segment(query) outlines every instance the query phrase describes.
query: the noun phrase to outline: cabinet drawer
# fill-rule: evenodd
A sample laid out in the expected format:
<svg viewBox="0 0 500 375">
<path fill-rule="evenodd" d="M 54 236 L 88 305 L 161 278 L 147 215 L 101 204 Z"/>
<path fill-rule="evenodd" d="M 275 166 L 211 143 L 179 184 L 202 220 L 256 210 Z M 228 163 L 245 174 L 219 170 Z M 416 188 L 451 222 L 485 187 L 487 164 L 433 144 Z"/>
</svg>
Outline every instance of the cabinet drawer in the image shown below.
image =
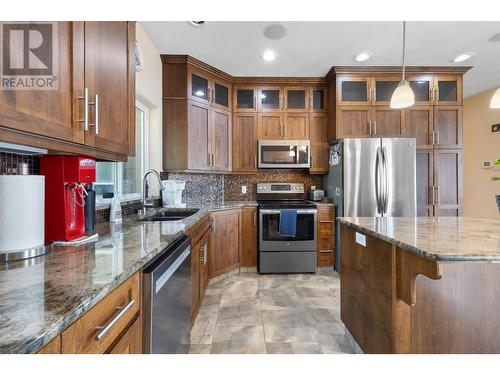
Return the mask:
<svg viewBox="0 0 500 375">
<path fill-rule="evenodd" d="M 318 222 L 318 236 L 320 237 L 322 236 L 327 237 L 331 237 L 333 233 L 333 223 Z"/>
<path fill-rule="evenodd" d="M 109 354 L 142 354 L 142 321 L 139 316 L 134 322 L 127 331 L 116 344 L 109 352 Z"/>
<path fill-rule="evenodd" d="M 101 301 L 92 308 L 62 333 L 62 353 L 105 353 L 111 345 L 122 333 L 140 311 L 140 274 L 136 273 L 127 280 Z"/>
<path fill-rule="evenodd" d="M 322 266 L 331 265 L 334 263 L 334 254 L 333 250 L 320 250 L 317 252 L 318 266 Z"/>
<path fill-rule="evenodd" d="M 326 222 L 330 223 L 334 221 L 334 206 L 330 207 L 326 206 L 328 207 L 318 207 L 317 213 L 318 221 L 319 222 Z"/>
</svg>

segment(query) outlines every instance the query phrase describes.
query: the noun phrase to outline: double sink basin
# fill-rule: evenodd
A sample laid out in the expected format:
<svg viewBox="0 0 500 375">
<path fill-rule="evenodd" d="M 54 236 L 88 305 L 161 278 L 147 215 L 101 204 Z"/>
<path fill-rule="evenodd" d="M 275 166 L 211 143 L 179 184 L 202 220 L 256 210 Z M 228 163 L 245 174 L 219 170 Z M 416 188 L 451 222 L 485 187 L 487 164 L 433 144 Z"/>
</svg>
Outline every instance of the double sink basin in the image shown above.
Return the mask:
<svg viewBox="0 0 500 375">
<path fill-rule="evenodd" d="M 163 210 L 142 218 L 138 221 L 178 221 L 193 215 L 199 211 L 199 209 L 183 209 L 181 210 L 170 209 L 166 210 Z"/>
</svg>

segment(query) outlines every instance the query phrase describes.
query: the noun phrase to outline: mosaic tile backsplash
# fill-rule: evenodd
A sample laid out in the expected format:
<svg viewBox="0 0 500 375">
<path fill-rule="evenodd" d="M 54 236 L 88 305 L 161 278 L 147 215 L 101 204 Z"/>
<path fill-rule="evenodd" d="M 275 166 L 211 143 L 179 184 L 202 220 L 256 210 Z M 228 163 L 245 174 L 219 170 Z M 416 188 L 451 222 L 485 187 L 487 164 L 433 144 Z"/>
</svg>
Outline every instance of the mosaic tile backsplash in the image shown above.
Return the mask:
<svg viewBox="0 0 500 375">
<path fill-rule="evenodd" d="M 221 204 L 224 200 L 224 175 L 214 174 L 177 173 L 168 173 L 162 172 L 161 175 L 162 180 L 166 179 L 186 181 L 186 184 L 182 199 L 182 202 L 187 204 L 187 206 L 197 206 L 211 204 Z"/>
<path fill-rule="evenodd" d="M 17 174 L 17 167 L 18 163 L 27 163 L 29 167 L 29 173 L 33 175 L 38 175 L 40 172 L 40 157 L 32 155 L 23 155 L 11 153 L 0 152 L 0 175 L 10 175 Z"/>
</svg>

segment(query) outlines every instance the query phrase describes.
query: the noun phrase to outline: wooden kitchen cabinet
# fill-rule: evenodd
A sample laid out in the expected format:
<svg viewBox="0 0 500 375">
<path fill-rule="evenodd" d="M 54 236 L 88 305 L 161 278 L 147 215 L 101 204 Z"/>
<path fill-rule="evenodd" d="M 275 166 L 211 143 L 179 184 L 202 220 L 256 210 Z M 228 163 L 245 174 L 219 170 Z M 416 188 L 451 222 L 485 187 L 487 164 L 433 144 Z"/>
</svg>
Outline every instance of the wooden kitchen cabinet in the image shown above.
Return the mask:
<svg viewBox="0 0 500 375">
<path fill-rule="evenodd" d="M 312 112 L 322 112 L 324 113 L 328 111 L 328 89 L 325 87 L 315 87 L 310 89 L 310 108 Z"/>
<path fill-rule="evenodd" d="M 416 139 L 416 145 L 417 149 L 428 149 L 433 147 L 432 143 L 434 120 L 433 121 L 434 110 L 433 106 L 412 106 L 412 107 L 405 109 L 403 136 Z"/>
<path fill-rule="evenodd" d="M 463 96 L 462 81 L 462 75 L 454 75 L 438 74 L 434 76 L 433 89 L 433 98 L 434 104 L 439 106 L 443 105 L 445 106 L 462 105 Z"/>
<path fill-rule="evenodd" d="M 257 207 L 244 207 L 242 210 L 242 224 L 241 228 L 242 232 L 241 235 L 242 239 L 241 244 L 241 260 L 240 265 L 244 267 L 253 267 L 257 266 Z"/>
<path fill-rule="evenodd" d="M 288 140 L 308 140 L 310 131 L 309 126 L 310 126 L 309 119 L 309 113 L 299 112 L 294 112 L 290 113 L 286 112 L 283 117 L 284 131 L 284 135 L 283 139 Z"/>
<path fill-rule="evenodd" d="M 232 149 L 233 147 L 232 170 L 235 172 L 257 173 L 257 113 L 243 113 L 235 112 L 233 115 L 233 136 Z"/>
<path fill-rule="evenodd" d="M 353 107 L 347 107 L 343 106 L 337 108 L 336 114 L 337 138 L 362 137 L 370 137 L 370 132 L 371 126 L 370 122 L 371 114 L 371 107 L 363 107 L 359 106 Z"/>
<path fill-rule="evenodd" d="M 258 90 L 257 86 L 233 86 L 233 108 L 234 112 L 257 112 L 257 102 Z"/>
<path fill-rule="evenodd" d="M 402 136 L 403 132 L 404 124 L 404 111 L 396 109 L 393 109 L 388 106 L 386 107 L 373 107 L 371 113 L 370 122 L 371 120 L 371 137 L 398 137 Z"/>
<path fill-rule="evenodd" d="M 310 89 L 309 91 L 307 87 L 287 86 L 284 89 L 284 102 L 285 104 L 283 109 L 288 112 L 302 112 L 309 111 L 310 100 L 309 99 Z"/>
<path fill-rule="evenodd" d="M 372 105 L 379 106 L 389 107 L 392 95 L 397 87 L 401 79 L 401 76 L 394 76 L 377 76 L 373 77 L 371 84 L 371 92 L 370 97 Z"/>
<path fill-rule="evenodd" d="M 231 170 L 232 162 L 232 94 L 231 76 L 200 61 L 184 55 L 161 55 L 163 66 L 163 164 L 165 170 L 172 171 L 200 171 L 227 172 Z"/>
<path fill-rule="evenodd" d="M 241 231 L 241 209 L 236 210 L 216 211 L 211 213 L 212 221 L 212 227 L 211 242 L 208 256 L 209 272 L 209 278 L 215 277 L 230 271 L 236 268 L 240 265 L 240 249 L 241 239 L 240 235 Z"/>
<path fill-rule="evenodd" d="M 463 121 L 462 106 L 443 106 L 439 105 L 434 107 L 434 148 L 463 148 Z"/>
<path fill-rule="evenodd" d="M 142 354 L 142 320 L 138 317 L 130 327 L 120 339 L 113 347 L 108 353 L 111 354 Z"/>
<path fill-rule="evenodd" d="M 310 127 L 311 157 L 311 162 L 310 173 L 326 173 L 329 171 L 328 154 L 328 119 L 326 114 L 322 113 L 312 113 L 311 116 Z"/>
<path fill-rule="evenodd" d="M 446 149 L 436 149 L 434 152 L 434 185 L 435 193 L 434 216 L 461 216 L 463 212 L 463 154 L 462 150 Z"/>
<path fill-rule="evenodd" d="M 284 139 L 284 135 L 283 114 L 278 112 L 279 113 L 258 113 L 258 140 L 273 140 Z"/>
<path fill-rule="evenodd" d="M 326 205 L 318 204 L 317 211 L 317 266 L 326 266 L 334 264 L 335 238 L 335 207 L 331 205 Z"/>
<path fill-rule="evenodd" d="M 57 79 L 58 88 L 54 90 L 4 91 L 0 92 L 0 133 L 4 141 L 46 148 L 53 152 L 78 153 L 110 160 L 123 161 L 135 152 L 135 70 L 134 63 L 135 22 L 58 22 L 59 53 L 58 72 L 53 73 Z M 88 119 L 84 122 L 86 88 L 88 93 Z"/>
<path fill-rule="evenodd" d="M 134 331 L 127 336 L 128 330 L 132 327 L 136 320 L 140 320 L 141 306 L 141 275 L 139 271 L 124 282 L 102 300 L 94 306 L 62 333 L 62 353 L 81 354 L 97 354 L 110 352 L 117 343 L 121 341 L 120 347 L 124 348 L 128 345 L 138 351 L 133 354 L 139 354 L 142 350 L 142 346 L 135 343 L 138 335 L 142 341 L 142 332 Z M 113 320 L 121 310 L 123 313 L 117 321 L 113 322 Z M 140 324 L 133 329 L 142 331 Z M 103 327 L 110 327 L 106 332 Z"/>
<path fill-rule="evenodd" d="M 278 86 L 260 86 L 258 92 L 257 100 L 258 106 L 258 112 L 279 112 L 283 110 L 283 98 L 284 100 L 283 88 Z"/>
<path fill-rule="evenodd" d="M 61 354 L 61 335 L 58 335 L 53 339 L 37 351 L 37 354 Z"/>
<path fill-rule="evenodd" d="M 433 196 L 434 176 L 434 170 L 433 157 L 434 153 L 432 149 L 417 149 L 416 154 L 416 192 L 417 212 L 417 216 L 425 216 L 423 217 L 433 216 L 435 196 Z"/>
<path fill-rule="evenodd" d="M 337 99 L 337 106 L 367 106 L 371 104 L 371 85 L 372 79 L 370 76 L 358 75 L 339 75 L 337 78 L 337 91 L 336 95 Z"/>
</svg>

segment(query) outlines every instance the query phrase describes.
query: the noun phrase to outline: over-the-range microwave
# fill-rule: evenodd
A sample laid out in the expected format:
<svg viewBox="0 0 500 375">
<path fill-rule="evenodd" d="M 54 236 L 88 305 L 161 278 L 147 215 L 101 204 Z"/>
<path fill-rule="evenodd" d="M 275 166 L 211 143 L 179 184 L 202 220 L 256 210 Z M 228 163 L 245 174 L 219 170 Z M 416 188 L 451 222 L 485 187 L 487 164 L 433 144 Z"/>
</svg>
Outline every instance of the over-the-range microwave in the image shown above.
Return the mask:
<svg viewBox="0 0 500 375">
<path fill-rule="evenodd" d="M 310 140 L 262 140 L 258 142 L 258 168 L 310 168 Z"/>
</svg>

